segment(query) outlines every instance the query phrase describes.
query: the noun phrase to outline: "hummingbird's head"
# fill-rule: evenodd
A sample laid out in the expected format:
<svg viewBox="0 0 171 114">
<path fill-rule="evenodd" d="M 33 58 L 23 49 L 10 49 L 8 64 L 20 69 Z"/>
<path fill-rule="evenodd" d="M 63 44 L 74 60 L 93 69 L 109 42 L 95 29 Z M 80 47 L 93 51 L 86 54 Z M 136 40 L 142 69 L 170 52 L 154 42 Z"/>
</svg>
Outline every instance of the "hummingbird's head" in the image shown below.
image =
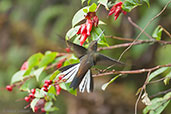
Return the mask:
<svg viewBox="0 0 171 114">
<path fill-rule="evenodd" d="M 91 42 L 88 48 L 89 51 L 96 51 L 97 49 L 97 40 L 95 40 Z"/>
<path fill-rule="evenodd" d="M 104 31 L 102 31 L 102 32 L 98 37 L 97 39 L 91 42 L 88 48 L 89 51 L 96 51 L 97 49 L 97 43 Z"/>
</svg>

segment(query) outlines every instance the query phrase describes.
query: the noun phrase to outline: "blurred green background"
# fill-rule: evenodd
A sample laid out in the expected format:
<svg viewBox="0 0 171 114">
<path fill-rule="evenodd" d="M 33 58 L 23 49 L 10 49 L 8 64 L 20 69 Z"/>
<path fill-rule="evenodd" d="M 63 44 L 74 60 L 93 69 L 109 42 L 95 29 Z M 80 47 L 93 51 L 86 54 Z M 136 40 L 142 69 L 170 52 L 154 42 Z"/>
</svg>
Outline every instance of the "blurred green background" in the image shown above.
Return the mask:
<svg viewBox="0 0 171 114">
<path fill-rule="evenodd" d="M 65 36 L 66 32 L 70 29 L 73 15 L 82 7 L 80 0 L 0 0 L 0 114 L 31 114 L 32 112 L 29 108 L 24 111 L 24 106 L 28 105 L 23 99 L 28 93 L 20 92 L 17 88 L 10 93 L 5 90 L 5 86 L 9 84 L 12 76 L 20 67 L 27 58 L 36 52 L 55 51 L 64 52 L 64 46 L 59 44 L 57 34 Z M 143 85 L 146 74 L 145 74 L 129 75 L 119 79 L 108 87 L 106 91 L 101 91 L 101 86 L 113 76 L 108 76 L 97 78 L 95 78 L 95 89 L 93 93 L 87 94 L 88 93 L 80 94 L 76 97 L 66 92 L 62 92 L 55 103 L 61 110 L 54 112 L 60 114 L 134 114 L 134 106 L 136 99 L 135 93 L 137 89 Z M 123 56 L 122 61 L 128 63 L 135 65 L 132 69 L 148 68 L 156 65 L 171 63 L 171 45 L 163 46 L 156 44 L 142 44 L 144 45 L 134 46 Z M 108 25 L 99 25 L 104 29 L 106 35 L 111 35 L 130 38 L 135 38 L 140 31 L 133 27 L 128 21 L 126 16 L 120 16 L 118 20 L 114 22 L 113 16 L 107 17 L 108 13 L 102 5 L 97 13 L 100 19 Z M 134 9 L 131 13 L 127 13 L 140 27 L 144 27 L 150 19 L 156 15 L 164 6 L 169 0 L 150 0 L 151 7 L 149 9 L 146 4 Z M 171 3 L 165 12 L 152 23 L 145 31 L 151 35 L 156 27 L 160 24 L 171 33 Z M 152 84 L 147 88 L 149 95 L 151 95 L 170 87 L 166 86 L 162 83 Z M 109 56 L 117 59 L 125 48 L 118 49 L 108 50 L 102 52 Z M 111 39 L 107 39 L 110 45 L 118 44 L 123 42 Z M 164 32 L 162 35 L 162 40 L 170 40 Z M 140 114 L 144 106 L 141 102 L 138 107 Z M 170 110 L 168 109 L 169 105 L 163 114 L 168 114 Z M 148 39 L 144 34 L 139 39 Z"/>
</svg>

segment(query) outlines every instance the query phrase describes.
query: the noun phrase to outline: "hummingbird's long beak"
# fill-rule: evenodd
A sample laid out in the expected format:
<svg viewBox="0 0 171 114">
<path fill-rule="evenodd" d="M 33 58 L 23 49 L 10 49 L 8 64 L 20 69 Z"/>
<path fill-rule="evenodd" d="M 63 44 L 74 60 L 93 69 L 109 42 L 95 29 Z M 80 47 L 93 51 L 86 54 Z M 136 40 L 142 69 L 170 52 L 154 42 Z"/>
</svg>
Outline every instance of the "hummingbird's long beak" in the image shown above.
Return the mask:
<svg viewBox="0 0 171 114">
<path fill-rule="evenodd" d="M 101 36 L 104 32 L 104 30 L 103 30 L 96 40 L 97 42 L 99 40 Z"/>
</svg>

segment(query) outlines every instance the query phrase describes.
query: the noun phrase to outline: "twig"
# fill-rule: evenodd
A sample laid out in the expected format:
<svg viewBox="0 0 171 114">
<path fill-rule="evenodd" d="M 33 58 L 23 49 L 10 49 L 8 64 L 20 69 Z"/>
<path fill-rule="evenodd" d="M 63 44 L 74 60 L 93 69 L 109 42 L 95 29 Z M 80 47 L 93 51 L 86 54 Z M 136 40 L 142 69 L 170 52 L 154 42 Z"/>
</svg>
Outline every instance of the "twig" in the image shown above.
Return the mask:
<svg viewBox="0 0 171 114">
<path fill-rule="evenodd" d="M 160 25 L 159 25 L 163 30 L 169 37 L 170 38 L 171 38 L 171 34 L 163 27 Z"/>
<path fill-rule="evenodd" d="M 154 40 L 149 34 L 144 31 L 143 30 L 143 29 L 134 22 L 132 21 L 131 17 L 128 17 L 128 21 L 135 27 L 141 31 L 145 32 L 144 33 L 149 39 Z"/>
<path fill-rule="evenodd" d="M 147 76 L 147 77 L 143 85 L 139 95 L 136 101 L 135 106 L 135 114 L 137 114 L 137 108 L 138 110 L 137 106 L 138 108 L 138 103 L 142 95 L 142 92 L 145 91 L 146 91 L 146 86 L 148 82 L 148 80 L 152 70 L 149 70 Z"/>
<path fill-rule="evenodd" d="M 107 47 L 102 47 L 98 48 L 98 51 L 104 50 L 108 50 L 116 48 L 126 47 L 136 45 L 147 43 L 156 43 L 157 42 L 164 45 L 171 44 L 171 41 L 165 41 L 159 40 L 161 41 L 153 40 L 155 41 L 151 40 L 138 40 L 138 41 L 130 43 L 127 43 L 119 44 Z"/>
<path fill-rule="evenodd" d="M 124 38 L 116 36 L 103 36 L 106 38 L 111 38 L 124 41 L 134 41 L 134 39 L 128 38 Z"/>
<path fill-rule="evenodd" d="M 169 92 L 171 92 L 171 89 L 167 89 L 169 90 L 162 91 L 157 93 L 157 94 L 150 96 L 150 98 L 153 98 L 160 95 L 165 94 Z"/>
<path fill-rule="evenodd" d="M 143 29 L 138 35 L 132 43 L 132 45 L 131 45 L 123 51 L 118 60 L 119 62 L 120 60 L 126 51 L 128 51 L 132 46 L 138 39 L 145 30 L 149 25 L 149 23 L 150 25 L 153 20 L 154 20 L 164 12 L 167 7 L 170 2 L 171 4 L 171 1 L 169 1 L 159 13 L 149 21 Z"/>
<path fill-rule="evenodd" d="M 156 80 L 149 82 L 150 84 L 162 81 L 163 80 L 167 78 L 165 77 L 162 78 L 157 80 Z"/>
<path fill-rule="evenodd" d="M 97 77 L 109 75 L 114 74 L 138 74 L 146 72 L 153 71 L 160 68 L 165 67 L 171 67 L 171 64 L 168 64 L 164 65 L 160 65 L 150 68 L 146 69 L 142 69 L 127 71 L 114 71 L 116 70 L 112 71 L 98 74 L 94 74 L 93 77 Z"/>
</svg>

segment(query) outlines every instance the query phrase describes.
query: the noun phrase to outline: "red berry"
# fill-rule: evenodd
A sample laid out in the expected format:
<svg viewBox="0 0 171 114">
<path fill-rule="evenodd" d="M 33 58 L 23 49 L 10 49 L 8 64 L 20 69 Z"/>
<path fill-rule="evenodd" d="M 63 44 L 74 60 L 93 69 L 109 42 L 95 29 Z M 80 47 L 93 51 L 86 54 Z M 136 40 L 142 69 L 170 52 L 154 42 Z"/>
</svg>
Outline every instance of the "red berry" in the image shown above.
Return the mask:
<svg viewBox="0 0 171 114">
<path fill-rule="evenodd" d="M 61 90 L 61 88 L 58 84 L 54 87 L 56 87 L 56 94 L 59 95 Z"/>
<path fill-rule="evenodd" d="M 26 102 L 29 102 L 30 101 L 30 97 L 27 96 L 24 98 Z"/>
<path fill-rule="evenodd" d="M 34 107 L 34 111 L 37 112 L 38 112 L 39 107 L 38 109 L 38 107 Z"/>
<path fill-rule="evenodd" d="M 122 12 L 125 16 L 127 13 L 127 12 L 123 10 L 122 11 Z"/>
<path fill-rule="evenodd" d="M 46 112 L 44 108 L 41 108 L 41 112 Z"/>
<path fill-rule="evenodd" d="M 44 87 L 43 86 L 43 90 L 46 92 L 48 92 L 48 89 Z"/>
<path fill-rule="evenodd" d="M 24 63 L 21 67 L 20 70 L 26 70 L 28 67 L 28 62 L 27 61 L 25 62 Z"/>
<path fill-rule="evenodd" d="M 48 82 L 47 84 L 46 82 L 43 86 L 43 87 L 48 88 L 49 86 Z"/>
<path fill-rule="evenodd" d="M 34 98 L 35 98 L 34 94 L 30 93 L 29 96 L 29 97 L 33 99 Z"/>
<path fill-rule="evenodd" d="M 60 81 L 63 77 L 64 76 L 59 76 L 58 78 Z"/>
<path fill-rule="evenodd" d="M 11 91 L 13 90 L 12 86 L 8 85 L 6 86 L 6 90 Z"/>
<path fill-rule="evenodd" d="M 34 94 L 35 94 L 36 90 L 37 89 L 31 89 L 31 93 Z"/>
<path fill-rule="evenodd" d="M 65 48 L 66 52 L 69 53 L 70 52 L 70 48 Z"/>
<path fill-rule="evenodd" d="M 62 63 L 58 63 L 57 66 L 58 70 L 60 67 L 61 69 Z"/>
<path fill-rule="evenodd" d="M 48 85 L 52 84 L 52 80 L 45 80 L 45 83 L 50 84 Z"/>
</svg>

